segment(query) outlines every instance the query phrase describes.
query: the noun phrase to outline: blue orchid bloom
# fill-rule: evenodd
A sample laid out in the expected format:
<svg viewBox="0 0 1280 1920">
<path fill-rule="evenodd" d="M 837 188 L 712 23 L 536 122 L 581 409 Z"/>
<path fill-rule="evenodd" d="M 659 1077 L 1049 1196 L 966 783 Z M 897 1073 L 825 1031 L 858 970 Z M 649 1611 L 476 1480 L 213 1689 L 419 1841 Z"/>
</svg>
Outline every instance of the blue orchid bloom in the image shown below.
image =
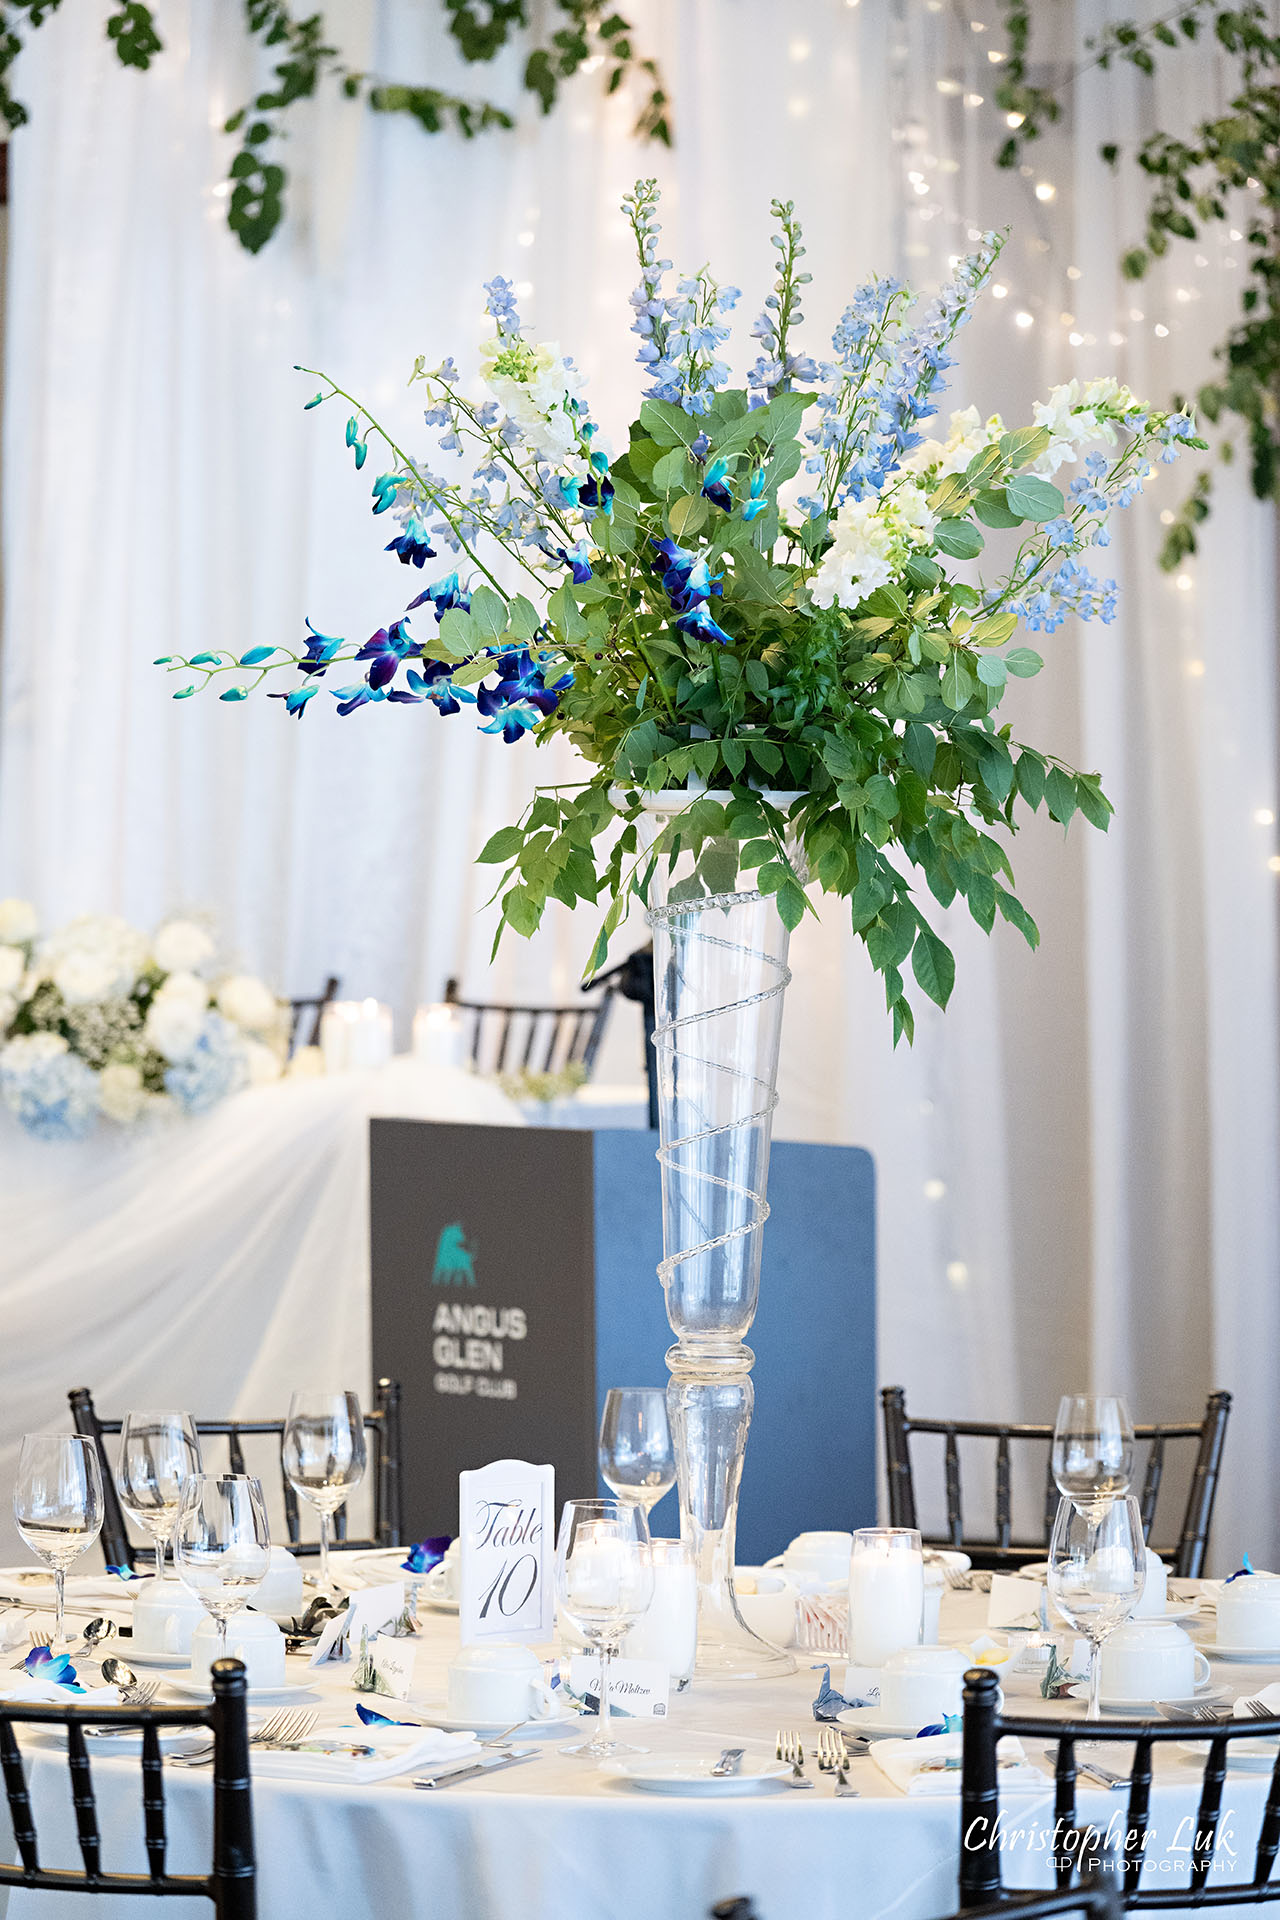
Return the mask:
<svg viewBox="0 0 1280 1920">
<path fill-rule="evenodd" d="M 120 1565 L 107 1564 L 105 1570 L 108 1575 L 114 1575 L 126 1581 L 132 1581 L 141 1580 L 143 1576 L 139 1574 L 130 1566 L 126 1564 Z M 308 693 L 316 690 L 312 688 L 307 689 Z"/>
<path fill-rule="evenodd" d="M 607 519 L 612 515 L 615 490 L 613 482 L 603 470 L 599 477 L 594 474 L 589 475 L 580 487 L 578 504 L 582 507 L 598 507 Z M 593 463 L 604 456 L 592 455 Z"/>
<path fill-rule="evenodd" d="M 426 559 L 436 557 L 436 550 L 430 544 L 426 531 L 415 517 L 409 520 L 404 530 L 386 546 L 385 551 L 397 553 L 401 563 L 421 569 Z"/>
<path fill-rule="evenodd" d="M 700 604 L 677 620 L 675 624 L 678 631 L 702 640 L 712 640 L 722 645 L 732 645 L 732 637 L 715 622 L 705 605 Z"/>
<path fill-rule="evenodd" d="M 488 725 L 479 730 L 485 734 L 501 733 L 504 743 L 512 744 L 521 739 L 524 733 L 534 728 L 540 716 L 532 707 L 525 705 L 510 705 L 503 708 Z M 484 696 L 487 690 L 482 688 L 477 698 L 477 707 L 482 712 L 487 711 Z"/>
<path fill-rule="evenodd" d="M 586 538 L 581 538 L 573 548 L 567 550 L 562 547 L 554 549 L 554 557 L 571 567 L 573 584 L 584 584 L 593 577 L 589 557 L 590 549 Z"/>
<path fill-rule="evenodd" d="M 361 1702 L 356 1702 L 356 1714 L 364 1726 L 413 1727 L 420 1730 L 422 1722 L 396 1720 L 373 1709 L 366 1706 Z"/>
<path fill-rule="evenodd" d="M 344 688 L 330 690 L 339 703 L 337 709 L 338 715 L 344 717 L 365 704 L 374 703 L 385 700 L 387 696 L 384 688 L 380 687 L 375 688 L 366 682 Z"/>
<path fill-rule="evenodd" d="M 470 594 L 460 586 L 458 573 L 454 571 L 430 585 L 410 603 L 406 611 L 411 612 L 430 601 L 434 607 L 437 624 L 441 621 L 445 612 L 455 607 L 469 612 L 470 604 Z"/>
<path fill-rule="evenodd" d="M 73 1692 L 82 1693 L 86 1690 L 77 1683 L 76 1672 L 66 1653 L 55 1654 L 47 1647 L 33 1647 L 23 1662 L 24 1670 L 33 1677 L 53 1684 L 62 1686 Z"/>
<path fill-rule="evenodd" d="M 751 477 L 748 500 L 744 503 L 742 515 L 744 520 L 750 522 L 770 504 L 763 495 L 764 479 L 764 472 L 762 468 L 757 467 Z"/>
<path fill-rule="evenodd" d="M 476 700 L 478 711 L 487 718 L 508 711 L 521 717 L 513 723 L 515 732 L 503 728 L 504 739 L 511 743 L 524 731 L 536 725 L 539 718 L 550 715 L 559 704 L 559 695 L 572 683 L 572 676 L 567 674 L 552 686 L 548 686 L 540 669 L 526 648 L 507 649 L 500 657 L 500 678 L 495 686 L 482 685 L 477 691 Z M 480 730 L 487 732 L 500 730 L 496 724 Z"/>
<path fill-rule="evenodd" d="M 1224 1584 L 1228 1584 L 1240 1578 L 1254 1575 L 1256 1571 L 1253 1566 L 1250 1555 L 1246 1552 L 1242 1557 L 1242 1566 L 1227 1578 Z"/>
<path fill-rule="evenodd" d="M 963 1726 L 962 1715 L 946 1715 L 943 1721 L 928 1725 L 920 1729 L 916 1737 L 923 1738 L 961 1731 Z"/>
<path fill-rule="evenodd" d="M 297 663 L 299 673 L 321 676 L 345 641 L 340 637 L 333 637 L 320 634 L 307 619 L 306 624 L 310 636 L 306 642 L 304 655 Z"/>
<path fill-rule="evenodd" d="M 413 1544 L 409 1550 L 407 1558 L 401 1565 L 401 1570 L 417 1574 L 427 1572 L 442 1561 L 448 1548 L 452 1543 L 452 1536 L 434 1536 Z"/>
<path fill-rule="evenodd" d="M 367 681 L 371 688 L 378 689 L 387 685 L 395 676 L 401 662 L 408 657 L 417 657 L 420 650 L 418 644 L 407 634 L 405 619 L 394 622 L 388 629 L 378 629 L 355 655 L 357 661 L 372 661 Z"/>
<path fill-rule="evenodd" d="M 475 695 L 468 689 L 454 686 L 449 677 L 452 669 L 442 661 L 425 662 L 421 671 L 413 667 L 406 669 L 406 687 L 391 688 L 387 697 L 392 702 L 414 704 L 430 701 L 443 716 L 461 712 L 461 703 L 475 704 Z"/>
<path fill-rule="evenodd" d="M 389 474 L 382 474 L 375 479 L 372 490 L 374 501 L 373 514 L 379 514 L 389 509 L 394 503 L 397 495 L 398 483 L 396 476 Z"/>
<path fill-rule="evenodd" d="M 268 697 L 284 700 L 287 715 L 301 718 L 305 712 L 307 704 L 320 689 L 317 683 L 313 681 L 291 690 L 286 693 L 278 692 L 269 693 Z"/>
<path fill-rule="evenodd" d="M 706 470 L 701 491 L 703 496 L 707 498 L 716 506 L 726 513 L 731 513 L 733 505 L 733 496 L 725 482 L 729 467 L 724 460 L 717 459 Z"/>
</svg>

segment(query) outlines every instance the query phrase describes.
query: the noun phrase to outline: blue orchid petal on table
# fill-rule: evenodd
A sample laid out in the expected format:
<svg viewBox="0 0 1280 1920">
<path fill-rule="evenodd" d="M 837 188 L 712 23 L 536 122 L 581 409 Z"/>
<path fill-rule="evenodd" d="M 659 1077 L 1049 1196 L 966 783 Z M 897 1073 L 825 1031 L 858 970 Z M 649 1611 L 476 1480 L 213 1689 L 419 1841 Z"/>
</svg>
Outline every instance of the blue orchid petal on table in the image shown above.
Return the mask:
<svg viewBox="0 0 1280 1920">
<path fill-rule="evenodd" d="M 36 1647 L 31 1649 L 23 1663 L 25 1671 L 35 1678 L 65 1687 L 70 1691 L 84 1693 L 84 1688 L 77 1684 L 76 1672 L 66 1653 L 55 1654 L 47 1647 Z"/>
<path fill-rule="evenodd" d="M 144 1577 L 139 1574 L 128 1564 L 116 1565 L 107 1564 L 105 1570 L 108 1575 L 116 1575 L 122 1579 L 130 1581 L 140 1580 Z"/>
<path fill-rule="evenodd" d="M 412 1727 L 420 1730 L 421 1722 L 396 1720 L 366 1706 L 360 1702 L 356 1702 L 356 1713 L 362 1723 L 367 1726 Z"/>
<path fill-rule="evenodd" d="M 406 1560 L 402 1563 L 401 1570 L 417 1573 L 429 1571 L 442 1561 L 448 1548 L 452 1542 L 452 1536 L 434 1536 L 413 1544 L 410 1548 Z"/>
<path fill-rule="evenodd" d="M 1256 1570 L 1253 1566 L 1250 1555 L 1246 1553 L 1242 1556 L 1243 1564 L 1239 1569 L 1228 1577 L 1224 1584 L 1228 1584 L 1237 1579 L 1255 1574 Z"/>
<path fill-rule="evenodd" d="M 962 1715 L 947 1715 L 942 1722 L 931 1724 L 919 1730 L 915 1738 L 923 1738 L 961 1731 L 963 1724 Z"/>
</svg>

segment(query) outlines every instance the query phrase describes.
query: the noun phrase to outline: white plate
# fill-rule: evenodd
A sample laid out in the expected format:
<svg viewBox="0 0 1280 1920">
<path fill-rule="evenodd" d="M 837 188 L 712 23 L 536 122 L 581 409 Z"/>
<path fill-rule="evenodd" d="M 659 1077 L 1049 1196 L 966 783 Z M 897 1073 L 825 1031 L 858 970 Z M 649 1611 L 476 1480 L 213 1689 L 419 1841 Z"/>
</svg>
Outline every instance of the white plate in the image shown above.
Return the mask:
<svg viewBox="0 0 1280 1920">
<path fill-rule="evenodd" d="M 1270 1773 L 1274 1767 L 1277 1753 L 1277 1743 L 1273 1740 L 1252 1742 L 1234 1741 L 1228 1743 L 1226 1750 L 1227 1766 L 1245 1771 Z M 1179 1751 L 1203 1762 L 1207 1759 L 1208 1746 L 1190 1742 L 1180 1742 Z"/>
<path fill-rule="evenodd" d="M 1259 1665 L 1280 1665 L 1280 1648 L 1260 1649 L 1227 1647 L 1216 1641 L 1200 1641 L 1199 1646 L 1209 1658 L 1232 1662 Z"/>
<path fill-rule="evenodd" d="M 416 1717 L 424 1727 L 453 1732 L 472 1732 L 484 1739 L 506 1731 L 512 1724 L 508 1721 L 480 1722 L 473 1718 L 452 1717 L 445 1708 L 413 1701 L 403 1702 L 387 1700 L 380 1706 L 373 1695 L 365 1702 L 376 1711 L 386 1711 L 388 1718 L 398 1718 L 401 1710 Z M 543 1729 L 559 1733 L 583 1717 L 575 1712 L 566 1710 L 549 1717 L 520 1724 L 519 1731 L 522 1739 Z"/>
<path fill-rule="evenodd" d="M 881 1719 L 878 1707 L 846 1709 L 837 1716 L 838 1724 L 872 1739 L 887 1738 L 914 1738 L 919 1734 L 922 1726 L 933 1722 L 905 1725 L 892 1723 Z"/>
<path fill-rule="evenodd" d="M 659 1793 L 727 1796 L 753 1793 L 791 1775 L 792 1769 L 788 1763 L 772 1760 L 754 1760 L 744 1757 L 737 1773 L 714 1779 L 710 1770 L 718 1763 L 719 1755 L 712 1753 L 678 1753 L 643 1755 L 603 1762 L 599 1770 L 601 1774 Z"/>
<path fill-rule="evenodd" d="M 150 1653 L 137 1650 L 128 1640 L 103 1643 L 103 1658 L 113 1652 L 131 1667 L 167 1668 L 185 1674 L 189 1665 L 189 1656 L 178 1653 Z"/>
<path fill-rule="evenodd" d="M 1188 1709 L 1196 1705 L 1213 1705 L 1223 1703 L 1228 1697 L 1228 1689 L 1211 1687 L 1206 1684 L 1189 1697 L 1176 1697 L 1162 1700 L 1160 1705 Z M 1158 1710 L 1154 1699 L 1110 1700 L 1103 1698 L 1100 1702 L 1101 1712 L 1118 1715 L 1155 1715 Z M 1070 1697 L 1087 1702 L 1089 1697 L 1089 1682 L 1081 1682 L 1069 1687 Z"/>
<path fill-rule="evenodd" d="M 253 1704 L 294 1703 L 301 1699 L 314 1697 L 314 1688 L 305 1681 L 286 1681 L 283 1686 L 261 1687 L 249 1682 L 249 1696 Z M 204 1678 L 195 1676 L 188 1670 L 167 1674 L 164 1684 L 179 1694 L 202 1701 L 212 1700 L 212 1687 Z"/>
</svg>

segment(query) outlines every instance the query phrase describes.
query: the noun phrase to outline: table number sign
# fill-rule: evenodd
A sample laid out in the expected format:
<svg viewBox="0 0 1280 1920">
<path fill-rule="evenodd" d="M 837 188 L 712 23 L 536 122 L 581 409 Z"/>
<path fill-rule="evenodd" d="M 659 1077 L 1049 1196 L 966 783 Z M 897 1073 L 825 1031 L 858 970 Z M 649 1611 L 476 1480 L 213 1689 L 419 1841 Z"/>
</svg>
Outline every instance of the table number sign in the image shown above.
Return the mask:
<svg viewBox="0 0 1280 1920">
<path fill-rule="evenodd" d="M 549 1642 L 554 1632 L 554 1468 L 515 1460 L 502 1460 L 459 1475 L 460 1547 L 460 1637 L 463 1645 L 479 1641 Z"/>
</svg>

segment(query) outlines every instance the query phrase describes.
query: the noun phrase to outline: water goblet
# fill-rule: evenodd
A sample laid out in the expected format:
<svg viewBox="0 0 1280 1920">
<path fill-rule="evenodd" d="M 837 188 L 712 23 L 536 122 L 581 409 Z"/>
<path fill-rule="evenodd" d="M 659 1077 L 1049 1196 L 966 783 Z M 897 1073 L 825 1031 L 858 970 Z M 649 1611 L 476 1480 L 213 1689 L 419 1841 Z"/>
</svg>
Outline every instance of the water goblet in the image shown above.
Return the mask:
<svg viewBox="0 0 1280 1920">
<path fill-rule="evenodd" d="M 1052 1445 L 1052 1471 L 1060 1493 L 1080 1506 L 1100 1506 L 1129 1490 L 1134 1460 L 1134 1432 L 1123 1398 L 1078 1394 L 1061 1397 Z"/>
<path fill-rule="evenodd" d="M 1139 1504 L 1133 1496 L 1121 1496 L 1103 1505 L 1080 1506 L 1065 1497 L 1060 1502 L 1049 1546 L 1047 1585 L 1055 1607 L 1071 1627 L 1088 1637 L 1090 1646 L 1088 1720 L 1100 1718 L 1100 1648 L 1105 1635 L 1130 1616 L 1142 1592 L 1146 1576 L 1146 1552 Z"/>
<path fill-rule="evenodd" d="M 332 1592 L 329 1569 L 329 1528 L 333 1516 L 364 1477 L 367 1461 L 364 1421 L 357 1395 L 345 1391 L 305 1390 L 293 1394 L 282 1440 L 282 1457 L 285 1474 L 294 1490 L 318 1511 L 320 1532 L 319 1587 L 322 1592 Z"/>
<path fill-rule="evenodd" d="M 597 1731 L 591 1740 L 563 1748 L 562 1752 L 600 1760 L 646 1750 L 612 1740 L 610 1716 L 610 1664 L 621 1640 L 647 1609 L 653 1596 L 654 1578 L 647 1519 L 643 1508 L 632 1501 L 591 1499 L 566 1502 L 562 1512 L 556 1552 L 556 1593 L 560 1612 L 600 1653 L 600 1705 Z"/>
<path fill-rule="evenodd" d="M 194 1421 L 188 1412 L 172 1411 L 130 1411 L 123 1422 L 115 1479 L 122 1505 L 152 1539 L 157 1578 L 166 1579 L 166 1546 L 172 1537 L 186 1481 L 202 1470 L 200 1444 Z"/>
<path fill-rule="evenodd" d="M 613 1388 L 606 1395 L 599 1434 L 598 1457 L 601 1476 L 619 1500 L 640 1505 L 647 1516 L 676 1481 L 676 1467 L 667 1413 L 665 1388 Z"/>
<path fill-rule="evenodd" d="M 64 1627 L 65 1575 L 70 1564 L 97 1540 L 103 1521 L 103 1485 L 96 1441 L 78 1435 L 56 1434 L 30 1434 L 23 1436 L 13 1497 L 14 1519 L 23 1541 L 53 1570 L 55 1587 L 55 1625 L 52 1645 L 55 1651 L 67 1644 Z"/>
<path fill-rule="evenodd" d="M 181 1582 L 197 1597 L 216 1623 L 218 1638 L 217 1659 L 227 1656 L 227 1623 L 259 1589 L 270 1564 L 270 1534 L 261 1482 L 251 1475 L 191 1475 L 184 1487 L 175 1535 L 175 1560 Z"/>
</svg>

